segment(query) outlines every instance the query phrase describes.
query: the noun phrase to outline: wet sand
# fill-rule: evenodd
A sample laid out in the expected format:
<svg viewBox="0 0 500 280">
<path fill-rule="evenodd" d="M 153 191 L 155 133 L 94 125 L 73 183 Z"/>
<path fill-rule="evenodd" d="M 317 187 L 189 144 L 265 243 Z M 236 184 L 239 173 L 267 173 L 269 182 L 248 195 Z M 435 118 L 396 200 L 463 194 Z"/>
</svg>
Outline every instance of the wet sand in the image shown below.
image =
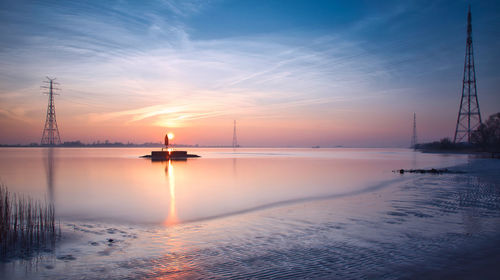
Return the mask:
<svg viewBox="0 0 500 280">
<path fill-rule="evenodd" d="M 379 279 L 496 279 L 500 269 L 500 210 L 500 161 L 492 159 L 471 159 L 468 164 L 449 168 L 467 172 L 463 174 L 395 174 L 391 183 L 347 196 L 295 202 L 210 220 L 192 222 L 169 227 L 150 225 L 135 225 L 81 222 L 65 222 L 63 228 L 65 237 L 54 253 L 46 253 L 30 260 L 15 260 L 0 264 L 0 273 L 3 279 L 47 278 L 52 279 L 112 279 L 163 278 L 194 279 L 200 278 L 273 279 L 335 278 L 342 279 L 374 278 Z"/>
</svg>

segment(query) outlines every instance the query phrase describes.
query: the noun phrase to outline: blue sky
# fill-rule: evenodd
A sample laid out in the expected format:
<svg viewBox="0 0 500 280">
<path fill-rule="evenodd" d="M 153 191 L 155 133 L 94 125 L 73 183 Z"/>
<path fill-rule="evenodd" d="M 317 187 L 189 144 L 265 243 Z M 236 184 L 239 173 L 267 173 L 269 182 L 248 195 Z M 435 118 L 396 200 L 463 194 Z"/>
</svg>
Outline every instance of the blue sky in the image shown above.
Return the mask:
<svg viewBox="0 0 500 280">
<path fill-rule="evenodd" d="M 500 110 L 499 84 L 500 4 L 493 1 L 76 1 L 0 1 L 0 128 L 2 132 L 0 143 L 21 143 L 38 142 L 45 118 L 46 98 L 39 89 L 45 76 L 56 76 L 61 84 L 61 95 L 56 98 L 57 116 L 63 140 L 159 141 L 164 130 L 175 130 L 180 142 L 191 144 L 229 144 L 232 137 L 232 119 L 238 119 L 240 141 L 244 145 L 267 146 L 407 146 L 410 140 L 413 112 L 417 112 L 419 140 L 426 141 L 452 136 L 459 104 L 465 47 L 466 16 L 468 4 L 472 5 L 473 29 L 479 99 L 483 118 Z"/>
</svg>

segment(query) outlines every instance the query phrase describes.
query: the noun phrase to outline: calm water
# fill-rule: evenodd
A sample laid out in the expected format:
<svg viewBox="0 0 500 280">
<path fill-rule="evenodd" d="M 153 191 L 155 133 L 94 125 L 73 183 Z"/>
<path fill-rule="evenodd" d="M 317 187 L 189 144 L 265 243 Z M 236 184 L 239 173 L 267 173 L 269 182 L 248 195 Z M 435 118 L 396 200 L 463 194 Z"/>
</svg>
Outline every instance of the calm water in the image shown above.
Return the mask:
<svg viewBox="0 0 500 280">
<path fill-rule="evenodd" d="M 321 198 L 360 192 L 381 182 L 398 178 L 390 171 L 401 168 L 442 167 L 464 162 L 466 157 L 456 155 L 446 156 L 416 153 L 403 149 L 236 149 L 190 149 L 191 153 L 199 154 L 201 158 L 183 161 L 157 162 L 137 157 L 149 153 L 151 149 L 87 149 L 56 149 L 52 150 L 32 148 L 20 149 L 0 149 L 0 180 L 12 191 L 37 197 L 53 199 L 59 218 L 69 219 L 139 223 L 174 223 L 199 220 L 240 213 L 245 211 L 307 199 Z"/>
<path fill-rule="evenodd" d="M 439 167 L 464 162 L 465 156 L 439 156 L 398 149 L 236 149 L 189 149 L 202 158 L 183 161 L 155 162 L 137 157 L 149 153 L 151 149 L 56 149 L 52 150 L 31 148 L 25 149 L 0 149 L 0 179 L 11 191 L 54 200 L 59 218 L 68 219 L 141 223 L 174 223 L 212 218 L 298 200 L 320 198 L 357 192 L 374 186 L 383 181 L 396 178 L 391 170 L 402 168 Z"/>
<path fill-rule="evenodd" d="M 392 173 L 393 169 L 459 166 L 470 169 L 470 159 L 464 155 L 423 154 L 404 149 L 188 149 L 203 157 L 184 161 L 155 162 L 137 157 L 149 153 L 151 149 L 70 149 L 0 148 L 0 179 L 11 191 L 53 201 L 62 224 L 64 237 L 54 253 L 43 254 L 34 261 L 19 260 L 0 265 L 0 271 L 10 278 L 135 278 L 139 277 L 190 278 L 278 278 L 329 277 L 356 278 L 369 275 L 387 278 L 400 278 L 422 270 L 417 266 L 428 259 L 457 253 L 452 248 L 467 248 L 462 244 L 474 244 L 492 236 L 498 236 L 499 208 L 498 190 L 470 175 L 448 175 L 436 176 Z M 447 266 L 439 258 L 434 260 L 436 268 Z M 471 193 L 470 184 L 478 186 Z"/>
</svg>

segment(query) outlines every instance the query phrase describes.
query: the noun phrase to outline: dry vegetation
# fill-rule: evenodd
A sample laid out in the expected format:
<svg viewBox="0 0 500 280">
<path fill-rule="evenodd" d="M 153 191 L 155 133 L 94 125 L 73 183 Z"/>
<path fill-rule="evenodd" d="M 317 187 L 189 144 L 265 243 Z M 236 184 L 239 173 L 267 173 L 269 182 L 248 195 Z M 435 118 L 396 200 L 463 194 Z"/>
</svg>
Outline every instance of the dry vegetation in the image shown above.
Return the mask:
<svg viewBox="0 0 500 280">
<path fill-rule="evenodd" d="M 41 202 L 28 197 L 20 196 L 9 192 L 5 186 L 0 185 L 0 257 L 27 256 L 38 250 L 53 247 L 57 236 L 55 220 L 55 213 L 53 204 L 45 202 Z"/>
</svg>

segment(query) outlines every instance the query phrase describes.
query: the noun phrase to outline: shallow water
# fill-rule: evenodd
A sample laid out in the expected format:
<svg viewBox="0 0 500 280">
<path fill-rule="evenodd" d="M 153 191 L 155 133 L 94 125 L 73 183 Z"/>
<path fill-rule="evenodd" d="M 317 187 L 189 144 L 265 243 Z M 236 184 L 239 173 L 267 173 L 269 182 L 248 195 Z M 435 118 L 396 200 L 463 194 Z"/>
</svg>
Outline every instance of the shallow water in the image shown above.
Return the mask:
<svg viewBox="0 0 500 280">
<path fill-rule="evenodd" d="M 498 244 L 500 204 L 498 182 L 495 172 L 485 175 L 484 171 L 500 167 L 496 162 L 468 158 L 464 155 L 423 154 L 403 149 L 189 149 L 203 158 L 169 162 L 154 162 L 136 157 L 148 153 L 148 149 L 56 149 L 51 152 L 43 149 L 0 149 L 0 177 L 10 190 L 53 200 L 62 223 L 63 237 L 55 252 L 42 254 L 27 260 L 13 260 L 0 266 L 0 271 L 9 278 L 36 278 L 41 277 L 69 279 L 136 278 L 332 278 L 358 278 L 362 277 L 395 278 L 436 275 L 453 266 L 450 260 L 462 255 L 485 254 L 484 243 Z M 441 167 L 454 166 L 454 170 L 468 170 L 467 174 L 428 175 L 424 174 L 394 174 L 392 169 Z"/>
</svg>

